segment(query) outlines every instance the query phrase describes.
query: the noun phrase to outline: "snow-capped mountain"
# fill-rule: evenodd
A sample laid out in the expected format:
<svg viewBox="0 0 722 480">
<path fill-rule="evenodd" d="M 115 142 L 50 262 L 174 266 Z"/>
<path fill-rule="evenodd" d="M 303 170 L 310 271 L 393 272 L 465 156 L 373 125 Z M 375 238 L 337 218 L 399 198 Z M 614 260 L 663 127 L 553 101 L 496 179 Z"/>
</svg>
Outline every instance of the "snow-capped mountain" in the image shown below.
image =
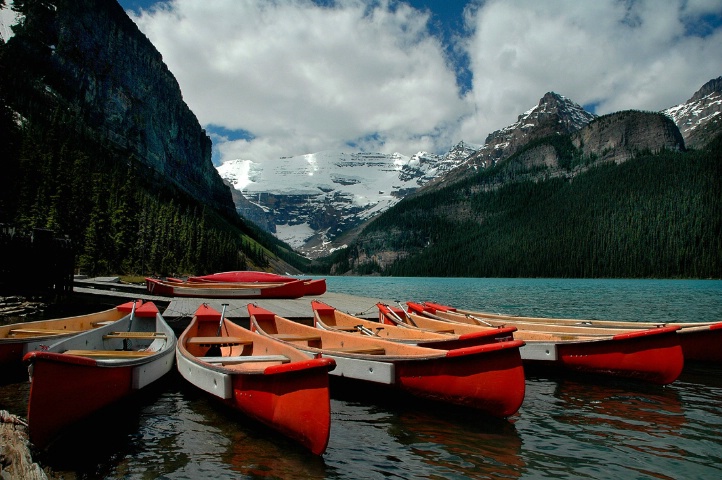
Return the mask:
<svg viewBox="0 0 722 480">
<path fill-rule="evenodd" d="M 259 224 L 272 224 L 271 232 L 304 254 L 312 258 L 328 254 L 336 246 L 333 241 L 371 217 L 391 207 L 405 196 L 455 167 L 476 150 L 477 146 L 461 142 L 445 155 L 438 155 L 422 152 L 409 157 L 401 154 L 323 152 L 275 159 L 259 163 L 248 160 L 233 160 L 225 162 L 217 168 L 220 175 L 250 202 L 259 206 L 267 214 L 264 222 L 249 218 Z M 248 218 L 248 207 L 237 201 L 236 205 Z"/>
<path fill-rule="evenodd" d="M 392 206 L 406 196 L 422 187 L 432 188 L 458 180 L 473 170 L 489 167 L 510 156 L 531 141 L 555 134 L 569 134 L 579 131 L 597 117 L 563 95 L 550 92 L 542 97 L 537 105 L 520 115 L 515 123 L 489 134 L 483 147 L 462 142 L 442 156 L 421 152 L 409 157 L 399 154 L 324 152 L 276 159 L 259 163 L 248 160 L 231 160 L 218 167 L 219 174 L 236 189 L 235 202 L 240 214 L 267 229 L 302 253 L 312 258 L 329 254 L 335 248 L 341 246 L 345 234 Z M 701 147 L 720 126 L 722 119 L 722 77 L 706 83 L 688 102 L 664 111 L 681 130 L 688 147 Z"/>
<path fill-rule="evenodd" d="M 498 161 L 515 153 L 517 149 L 533 140 L 557 133 L 562 134 L 568 134 L 578 130 L 595 118 L 594 114 L 587 112 L 584 108 L 563 96 L 550 91 L 542 97 L 537 105 L 520 115 L 515 123 L 489 134 L 483 147 L 475 154 L 467 159 L 465 163 L 470 166 L 485 167 L 491 166 Z"/>
<path fill-rule="evenodd" d="M 688 148 L 701 148 L 719 131 L 722 124 L 722 76 L 705 83 L 686 103 L 669 108 L 662 111 L 673 120 L 680 130 Z"/>
<path fill-rule="evenodd" d="M 493 132 L 487 136 L 485 144 L 470 155 L 446 176 L 428 184 L 427 189 L 438 188 L 446 184 L 452 183 L 477 170 L 492 167 L 498 162 L 511 156 L 528 143 L 554 134 L 569 134 L 579 130 L 593 120 L 596 116 L 568 98 L 553 92 L 548 92 L 540 100 L 538 104 L 520 115 L 515 123 Z"/>
</svg>

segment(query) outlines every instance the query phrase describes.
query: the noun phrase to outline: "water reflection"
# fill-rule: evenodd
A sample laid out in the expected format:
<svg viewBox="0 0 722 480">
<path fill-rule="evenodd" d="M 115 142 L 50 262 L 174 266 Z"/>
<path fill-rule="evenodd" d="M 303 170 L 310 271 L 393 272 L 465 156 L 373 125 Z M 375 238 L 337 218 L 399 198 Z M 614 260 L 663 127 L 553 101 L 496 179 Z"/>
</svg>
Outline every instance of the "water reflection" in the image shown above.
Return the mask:
<svg viewBox="0 0 722 480">
<path fill-rule="evenodd" d="M 412 409 L 398 412 L 390 424 L 389 433 L 397 439 L 400 444 L 408 448 L 424 462 L 433 467 L 432 472 L 449 477 L 480 478 L 519 478 L 524 470 L 525 464 L 521 454 L 522 442 L 512 422 L 497 419 L 476 417 L 473 411 L 457 409 L 445 411 L 443 407 L 433 411 L 426 409 Z"/>
<path fill-rule="evenodd" d="M 27 404 L 29 396 L 30 382 L 26 380 L 15 383 L 6 383 L 0 384 L 0 410 L 5 410 L 12 414 L 25 418 L 27 415 Z"/>
<path fill-rule="evenodd" d="M 599 478 L 626 478 L 640 475 L 666 479 L 666 472 L 675 471 L 679 462 L 685 460 L 684 439 L 680 433 L 687 421 L 680 397 L 674 389 L 650 385 L 631 385 L 626 382 L 611 381 L 594 383 L 564 379 L 556 380 L 537 378 L 527 382 L 527 402 L 522 406 L 520 420 L 517 425 L 524 439 L 529 465 L 532 470 L 557 477 L 562 473 Z"/>
<path fill-rule="evenodd" d="M 675 390 L 662 388 L 654 385 L 616 386 L 612 383 L 602 383 L 592 384 L 566 380 L 560 380 L 553 395 L 565 405 L 564 413 L 557 418 L 565 423 L 594 431 L 596 435 L 605 430 L 620 432 L 633 432 L 659 436 L 676 436 L 685 421 L 680 398 Z"/>
<path fill-rule="evenodd" d="M 369 478 L 396 476 L 403 478 L 518 478 L 525 469 L 520 453 L 523 444 L 512 421 L 488 417 L 473 409 L 424 400 L 398 391 L 336 380 L 332 383 L 334 402 L 331 407 L 334 412 L 331 444 L 326 462 L 330 469 L 341 476 Z M 341 462 L 336 459 L 338 451 L 343 452 L 345 458 Z"/>
<path fill-rule="evenodd" d="M 226 408 L 183 381 L 174 371 L 153 392 L 103 413 L 92 422 L 63 437 L 63 441 L 35 459 L 67 479 L 123 478 L 130 479 L 179 478 L 288 478 L 292 479 L 399 478 L 721 478 L 722 444 L 718 434 L 722 429 L 722 368 L 716 367 L 687 371 L 677 382 L 665 387 L 611 381 L 595 383 L 565 378 L 528 377 L 526 398 L 518 414 L 507 420 L 486 419 L 472 410 L 423 401 L 409 395 L 397 395 L 387 389 L 371 389 L 349 381 L 346 388 L 332 388 L 332 412 L 331 441 L 324 457 L 315 457 L 287 438 Z M 0 407 L 24 417 L 29 386 L 27 382 L 0 387 Z"/>
</svg>

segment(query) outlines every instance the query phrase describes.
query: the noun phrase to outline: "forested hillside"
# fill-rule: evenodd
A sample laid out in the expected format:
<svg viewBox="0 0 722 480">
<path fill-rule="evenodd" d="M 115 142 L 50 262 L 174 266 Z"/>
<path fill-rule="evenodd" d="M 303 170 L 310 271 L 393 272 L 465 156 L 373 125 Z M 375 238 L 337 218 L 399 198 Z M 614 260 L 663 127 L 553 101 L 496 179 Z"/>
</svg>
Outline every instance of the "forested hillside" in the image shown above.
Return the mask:
<svg viewBox="0 0 722 480">
<path fill-rule="evenodd" d="M 15 34 L 6 44 L 0 39 L 0 166 L 4 182 L 0 194 L 0 222 L 28 231 L 39 227 L 73 239 L 77 269 L 89 274 L 195 274 L 234 269 L 261 269 L 282 264 L 285 272 L 301 266 L 305 261 L 272 236 L 242 221 L 235 213 L 230 194 L 210 162 L 210 141 L 182 99 L 177 85 L 157 53 L 115 2 L 79 2 L 67 0 L 50 5 L 38 2 L 14 2 L 14 7 L 22 11 L 24 20 L 13 28 Z"/>
<path fill-rule="evenodd" d="M 722 135 L 701 151 L 683 152 L 641 153 L 622 164 L 608 163 L 593 165 L 583 173 L 571 175 L 572 170 L 585 161 L 564 137 L 555 137 L 546 142 L 545 149 L 554 148 L 562 174 L 546 175 L 543 167 L 519 168 L 520 158 L 540 145 L 533 145 L 493 168 L 434 192 L 406 199 L 371 223 L 355 243 L 326 261 L 321 267 L 339 273 L 350 271 L 402 276 L 537 277 L 611 277 L 720 278 L 722 271 Z"/>
<path fill-rule="evenodd" d="M 56 118 L 49 124 L 38 118 L 24 122 L 20 127 L 11 122 L 2 124 L 6 141 L 2 167 L 8 178 L 0 195 L 0 223 L 11 223 L 22 229 L 45 228 L 70 237 L 74 241 L 77 268 L 88 274 L 127 273 L 153 273 L 165 275 L 192 272 L 207 272 L 230 269 L 265 268 L 278 254 L 294 261 L 294 256 L 270 236 L 248 226 L 239 219 L 213 210 L 176 188 L 161 175 L 130 156 L 98 143 L 72 128 L 73 122 Z"/>
</svg>

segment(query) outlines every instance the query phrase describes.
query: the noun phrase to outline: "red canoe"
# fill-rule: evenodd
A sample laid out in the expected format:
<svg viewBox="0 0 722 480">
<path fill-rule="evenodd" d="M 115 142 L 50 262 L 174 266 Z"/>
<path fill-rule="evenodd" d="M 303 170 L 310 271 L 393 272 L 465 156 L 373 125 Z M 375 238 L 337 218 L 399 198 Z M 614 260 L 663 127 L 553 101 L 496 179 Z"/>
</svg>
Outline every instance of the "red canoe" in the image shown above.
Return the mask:
<svg viewBox="0 0 722 480">
<path fill-rule="evenodd" d="M 322 302 L 315 300 L 311 302 L 314 313 L 314 323 L 317 328 L 334 331 L 351 333 L 379 338 L 386 340 L 404 343 L 437 349 L 448 350 L 503 341 L 512 340 L 515 328 L 490 328 L 486 331 L 456 332 L 446 323 L 439 328 L 421 328 L 404 324 L 399 318 L 398 323 L 383 323 L 363 319 L 340 311 Z M 379 309 L 387 309 L 385 305 L 379 305 Z M 391 317 L 393 312 L 386 310 Z"/>
<path fill-rule="evenodd" d="M 44 448 L 63 430 L 108 406 L 118 402 L 155 381 L 169 371 L 174 366 L 176 338 L 173 331 L 164 320 L 153 303 L 148 302 L 137 308 L 130 314 L 115 322 L 60 341 L 44 351 L 34 351 L 27 354 L 24 359 L 30 365 L 31 383 L 28 405 L 28 423 L 30 440 L 37 448 Z M 113 428 L 113 414 L 104 419 L 104 428 Z"/>
<path fill-rule="evenodd" d="M 585 327 L 597 327 L 615 329 L 623 331 L 651 329 L 663 326 L 677 326 L 681 328 L 677 331 L 684 355 L 685 361 L 693 361 L 715 363 L 722 363 L 722 322 L 674 322 L 666 323 L 601 320 L 571 319 L 513 316 L 457 309 L 451 307 L 430 302 L 424 302 L 429 306 L 438 310 L 456 312 L 489 322 L 520 322 L 534 324 L 546 324 Z"/>
<path fill-rule="evenodd" d="M 249 304 L 248 308 L 252 330 L 288 343 L 303 352 L 310 358 L 322 357 L 333 358 L 337 365 L 330 375 L 390 386 L 420 397 L 474 408 L 486 414 L 498 417 L 506 417 L 515 413 L 522 405 L 525 389 L 525 379 L 519 349 L 523 342 L 514 340 L 450 350 L 433 349 L 344 333 L 322 330 L 280 317 L 265 309 Z"/>
<path fill-rule="evenodd" d="M 311 359 L 291 346 L 247 330 L 223 318 L 220 313 L 204 304 L 199 307 L 189 325 L 179 338 L 177 349 L 178 370 L 184 378 L 197 387 L 221 399 L 231 407 L 299 442 L 316 455 L 321 455 L 327 447 L 330 431 L 330 404 L 328 372 L 336 366 L 333 359 Z M 212 346 L 218 349 L 215 356 L 207 354 Z"/>
<path fill-rule="evenodd" d="M 583 373 L 608 375 L 665 385 L 675 381 L 681 373 L 684 365 L 684 357 L 677 333 L 680 327 L 672 326 L 635 331 L 621 331 L 613 329 L 572 326 L 533 325 L 507 320 L 503 324 L 516 327 L 515 337 L 527 343 L 521 350 L 522 359 L 528 364 Z M 412 312 L 408 315 L 430 316 L 453 322 L 480 325 L 474 317 L 411 302 L 406 303 Z"/>
<path fill-rule="evenodd" d="M 263 283 L 285 283 L 300 280 L 294 277 L 285 276 L 273 273 L 254 271 L 231 271 L 199 276 L 193 276 L 188 278 L 188 282 L 206 282 L 229 283 L 252 283 L 256 282 Z M 326 293 L 326 283 L 325 279 L 299 279 L 304 282 L 306 296 L 317 296 Z"/>
<path fill-rule="evenodd" d="M 27 368 L 23 363 L 24 355 L 35 350 L 41 350 L 45 347 L 62 339 L 73 336 L 101 325 L 118 320 L 129 314 L 132 309 L 132 301 L 112 309 L 91 314 L 62 318 L 19 323 L 8 325 L 0 326 L 0 383 L 21 378 L 27 379 Z"/>
<path fill-rule="evenodd" d="M 303 282 L 298 280 L 284 283 L 217 283 L 195 282 L 184 282 L 176 280 L 167 281 L 151 278 L 146 278 L 147 291 L 152 294 L 177 297 L 220 298 L 228 299 L 241 298 L 249 299 L 258 298 L 299 298 L 304 296 L 306 290 Z"/>
</svg>

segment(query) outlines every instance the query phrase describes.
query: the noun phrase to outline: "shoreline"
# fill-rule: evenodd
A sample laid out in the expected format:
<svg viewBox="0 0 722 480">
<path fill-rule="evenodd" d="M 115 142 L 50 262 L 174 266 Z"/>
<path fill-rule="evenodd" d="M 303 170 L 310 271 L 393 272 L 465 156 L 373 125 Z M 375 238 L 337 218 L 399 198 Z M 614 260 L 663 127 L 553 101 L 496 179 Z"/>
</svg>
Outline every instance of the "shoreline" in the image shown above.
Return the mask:
<svg viewBox="0 0 722 480">
<path fill-rule="evenodd" d="M 27 424 L 19 417 L 4 410 L 0 410 L 0 477 L 6 480 L 46 480 L 50 478 L 44 470 L 32 458 L 27 430 Z"/>
</svg>

